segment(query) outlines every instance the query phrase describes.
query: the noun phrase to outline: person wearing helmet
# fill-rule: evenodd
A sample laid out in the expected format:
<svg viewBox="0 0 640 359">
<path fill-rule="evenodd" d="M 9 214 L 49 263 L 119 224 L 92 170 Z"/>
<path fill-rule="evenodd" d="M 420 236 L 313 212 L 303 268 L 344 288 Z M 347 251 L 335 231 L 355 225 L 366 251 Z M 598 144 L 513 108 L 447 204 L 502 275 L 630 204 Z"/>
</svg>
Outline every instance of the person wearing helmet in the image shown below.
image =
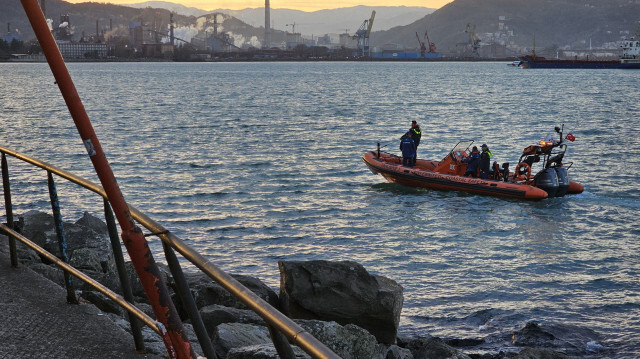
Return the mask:
<svg viewBox="0 0 640 359">
<path fill-rule="evenodd" d="M 482 144 L 481 148 L 482 152 L 480 154 L 479 166 L 480 174 L 480 178 L 484 179 L 488 179 L 490 174 L 490 169 L 491 159 L 493 155 L 486 144 Z"/>
</svg>

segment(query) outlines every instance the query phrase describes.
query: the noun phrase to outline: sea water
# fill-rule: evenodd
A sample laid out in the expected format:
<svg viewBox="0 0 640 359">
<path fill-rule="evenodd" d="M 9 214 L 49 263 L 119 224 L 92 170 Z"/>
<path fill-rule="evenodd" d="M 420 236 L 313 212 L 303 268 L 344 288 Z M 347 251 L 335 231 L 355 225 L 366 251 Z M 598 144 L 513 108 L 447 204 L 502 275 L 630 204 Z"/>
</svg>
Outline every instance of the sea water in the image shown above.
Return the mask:
<svg viewBox="0 0 640 359">
<path fill-rule="evenodd" d="M 637 219 L 640 212 L 640 71 L 608 70 L 524 70 L 501 63 L 275 62 L 267 63 L 72 63 L 67 66 L 128 203 L 149 215 L 227 272 L 256 276 L 275 289 L 279 286 L 278 260 L 352 260 L 363 264 L 368 271 L 394 279 L 405 289 L 400 334 L 452 338 L 487 338 L 521 329 L 528 322 L 569 325 L 594 331 L 600 336 L 588 346 L 608 348 L 607 357 L 634 358 L 640 355 L 640 226 Z M 383 150 L 398 154 L 399 137 L 408 130 L 412 119 L 423 128 L 418 157 L 439 160 L 462 139 L 488 144 L 497 162 L 510 162 L 513 169 L 523 148 L 540 140 L 558 126 L 576 136 L 565 157 L 571 179 L 585 186 L 583 194 L 530 202 L 459 193 L 412 189 L 389 183 L 366 168 L 360 157 L 381 143 Z M 47 64 L 0 63 L 0 144 L 98 182 L 87 154 Z M 14 207 L 18 214 L 34 209 L 50 211 L 45 174 L 9 157 Z M 101 217 L 102 200 L 58 179 L 58 189 L 64 220 L 76 221 L 85 210 Z M 149 237 L 158 260 L 163 260 L 159 240 Z"/>
</svg>

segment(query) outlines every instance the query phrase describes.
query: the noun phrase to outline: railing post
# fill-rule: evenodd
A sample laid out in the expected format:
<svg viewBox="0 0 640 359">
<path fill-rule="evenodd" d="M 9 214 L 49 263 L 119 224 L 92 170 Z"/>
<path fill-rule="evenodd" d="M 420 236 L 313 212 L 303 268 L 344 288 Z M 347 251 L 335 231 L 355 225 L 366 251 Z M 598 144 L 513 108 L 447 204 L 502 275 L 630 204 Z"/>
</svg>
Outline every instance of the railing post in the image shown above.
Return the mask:
<svg viewBox="0 0 640 359">
<path fill-rule="evenodd" d="M 63 223 L 55 183 L 51 172 L 47 171 L 48 177 L 48 186 L 56 232 L 60 253 L 60 257 L 63 262 L 68 263 L 69 261 L 66 249 L 67 248 L 65 235 L 64 234 Z M 75 294 L 70 274 L 65 269 L 64 274 L 64 280 L 67 293 L 67 302 L 71 304 L 79 304 Z"/>
<path fill-rule="evenodd" d="M 130 303 L 134 304 L 134 299 L 131 285 L 125 265 L 121 246 L 113 213 L 106 197 L 104 200 L 104 209 L 106 222 L 119 278 L 124 298 Z M 136 352 L 143 354 L 147 352 L 144 343 L 139 322 L 134 315 L 127 311 L 131 329 L 134 340 L 135 348 Z"/>
<path fill-rule="evenodd" d="M 1 155 L 2 178 L 6 211 L 7 225 L 10 229 L 14 229 L 13 215 L 12 208 L 11 196 L 9 178 L 8 167 L 4 151 Z M 10 259 L 12 267 L 17 267 L 18 265 L 16 245 L 16 239 L 10 234 L 8 234 L 9 241 L 10 255 Z"/>
<path fill-rule="evenodd" d="M 190 319 L 199 342 L 205 356 L 209 359 L 218 359 L 210 339 L 192 295 L 189 287 L 182 270 L 179 262 L 171 246 L 162 241 L 162 243 L 166 259 L 176 284 L 178 294 L 182 303 L 185 308 Z"/>
</svg>

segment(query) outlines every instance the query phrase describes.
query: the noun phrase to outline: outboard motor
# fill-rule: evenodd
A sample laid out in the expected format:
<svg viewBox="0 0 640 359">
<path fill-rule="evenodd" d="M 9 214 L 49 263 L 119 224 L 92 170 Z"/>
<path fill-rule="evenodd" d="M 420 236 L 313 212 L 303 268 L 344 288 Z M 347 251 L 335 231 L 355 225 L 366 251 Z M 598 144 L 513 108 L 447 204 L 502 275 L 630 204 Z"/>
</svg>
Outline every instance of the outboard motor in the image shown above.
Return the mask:
<svg viewBox="0 0 640 359">
<path fill-rule="evenodd" d="M 509 177 L 509 164 L 510 163 L 506 162 L 502 164 L 502 177 L 505 182 L 508 181 Z"/>
<path fill-rule="evenodd" d="M 567 193 L 569 186 L 570 182 L 569 184 L 568 172 L 566 167 L 557 167 L 553 168 L 555 169 L 558 181 L 558 189 L 556 193 L 556 197 L 563 197 Z"/>
<path fill-rule="evenodd" d="M 540 171 L 534 178 L 534 186 L 544 190 L 547 192 L 549 198 L 555 197 L 558 191 L 559 186 L 557 173 L 555 168 L 547 168 Z"/>
</svg>

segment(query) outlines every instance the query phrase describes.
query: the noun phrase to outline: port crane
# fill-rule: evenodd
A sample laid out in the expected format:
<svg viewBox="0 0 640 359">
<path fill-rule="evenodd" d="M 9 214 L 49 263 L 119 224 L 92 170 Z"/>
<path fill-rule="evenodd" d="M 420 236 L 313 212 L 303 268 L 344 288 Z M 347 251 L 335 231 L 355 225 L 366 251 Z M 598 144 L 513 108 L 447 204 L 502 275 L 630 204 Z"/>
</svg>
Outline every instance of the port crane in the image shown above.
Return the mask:
<svg viewBox="0 0 640 359">
<path fill-rule="evenodd" d="M 479 49 L 481 40 L 476 36 L 475 31 L 475 25 L 471 26 L 471 24 L 467 22 L 465 33 L 467 33 L 469 37 L 468 43 L 470 51 L 470 55 L 474 57 L 479 57 L 478 49 Z"/>
<path fill-rule="evenodd" d="M 432 53 L 436 52 L 436 47 L 434 43 L 430 42 L 427 31 L 425 29 L 424 40 L 422 42 L 419 36 L 417 31 L 416 36 L 420 45 L 420 49 L 421 57 L 425 57 L 425 52 L 427 52 L 427 48 L 426 44 L 428 44 L 429 48 L 428 53 Z"/>
<path fill-rule="evenodd" d="M 370 56 L 369 38 L 373 24 L 376 12 L 373 10 L 370 19 L 364 21 L 360 27 L 356 32 L 354 38 L 357 38 L 357 47 L 361 54 L 361 56 Z"/>
</svg>

